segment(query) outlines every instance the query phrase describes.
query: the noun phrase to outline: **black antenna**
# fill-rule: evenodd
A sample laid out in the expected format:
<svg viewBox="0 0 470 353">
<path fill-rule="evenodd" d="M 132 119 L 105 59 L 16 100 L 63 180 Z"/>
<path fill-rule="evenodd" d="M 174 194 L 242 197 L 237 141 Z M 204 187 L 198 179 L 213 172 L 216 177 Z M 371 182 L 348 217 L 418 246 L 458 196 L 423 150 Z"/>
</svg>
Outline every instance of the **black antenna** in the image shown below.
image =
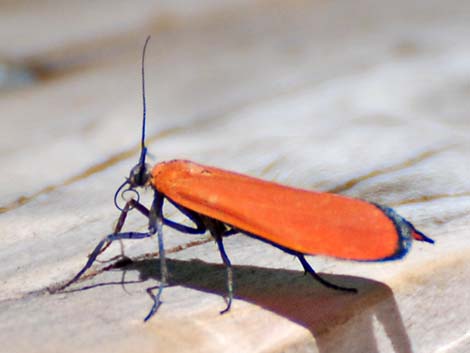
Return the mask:
<svg viewBox="0 0 470 353">
<path fill-rule="evenodd" d="M 123 196 L 125 192 L 133 191 L 137 195 L 136 202 L 138 202 L 140 195 L 134 188 L 138 186 L 144 186 L 148 180 L 147 169 L 145 163 L 147 148 L 145 145 L 146 121 L 146 105 L 145 82 L 145 56 L 148 43 L 151 37 L 149 35 L 146 39 L 143 49 L 141 65 L 142 85 L 142 92 L 143 112 L 141 142 L 141 152 L 138 164 L 131 169 L 130 175 L 118 189 L 115 194 L 114 199 L 115 206 L 124 213 L 124 209 L 120 207 L 117 201 L 119 195 Z M 123 189 L 128 185 L 129 189 Z M 127 211 L 133 208 L 131 206 Z"/>
<path fill-rule="evenodd" d="M 141 142 L 141 151 L 140 160 L 139 164 L 144 165 L 145 163 L 145 159 L 147 151 L 145 144 L 146 122 L 146 105 L 145 82 L 145 59 L 146 49 L 151 36 L 149 35 L 146 39 L 143 50 L 142 55 L 141 73 L 142 75 L 142 91 L 143 113 L 142 127 Z"/>
</svg>

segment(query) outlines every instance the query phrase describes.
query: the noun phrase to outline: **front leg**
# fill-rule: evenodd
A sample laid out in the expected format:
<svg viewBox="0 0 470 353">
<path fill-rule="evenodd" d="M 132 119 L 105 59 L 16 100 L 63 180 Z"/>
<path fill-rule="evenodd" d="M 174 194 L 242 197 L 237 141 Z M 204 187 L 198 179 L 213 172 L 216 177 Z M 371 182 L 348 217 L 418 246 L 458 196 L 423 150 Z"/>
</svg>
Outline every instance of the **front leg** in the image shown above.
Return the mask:
<svg viewBox="0 0 470 353">
<path fill-rule="evenodd" d="M 107 246 L 116 240 L 131 239 L 141 239 L 146 238 L 151 236 L 152 234 L 148 233 L 128 232 L 123 233 L 113 233 L 103 238 L 98 244 L 90 255 L 88 261 L 78 273 L 69 281 L 62 286 L 58 288 L 54 291 L 61 291 L 75 282 L 91 267 L 99 255 L 103 251 L 103 247 Z"/>
<path fill-rule="evenodd" d="M 144 319 L 144 323 L 151 318 L 156 312 L 161 304 L 161 296 L 163 292 L 163 289 L 167 282 L 167 278 L 168 274 L 165 254 L 163 234 L 163 226 L 164 222 L 163 213 L 163 204 L 164 198 L 162 194 L 155 190 L 154 194 L 154 198 L 149 216 L 149 233 L 153 235 L 157 234 L 159 250 L 160 266 L 160 286 L 148 288 L 147 291 L 153 300 L 152 308 Z M 156 295 L 153 294 L 153 289 L 157 289 L 158 287 L 158 291 Z"/>
<path fill-rule="evenodd" d="M 148 209 L 137 201 L 133 199 L 132 199 L 125 203 L 125 207 L 121 209 L 121 213 L 116 223 L 116 225 L 113 234 L 117 234 L 117 233 L 121 232 L 126 220 L 128 212 L 133 209 L 135 208 L 137 210 L 146 217 L 148 218 L 149 217 L 149 213 Z M 99 254 L 103 253 L 106 249 L 110 246 L 111 242 L 109 242 L 104 245 Z M 121 244 L 121 252 L 123 252 L 122 247 L 122 241 Z"/>
<path fill-rule="evenodd" d="M 124 208 L 121 209 L 121 213 L 118 219 L 113 233 L 107 236 L 100 241 L 93 251 L 88 257 L 88 261 L 80 271 L 70 280 L 66 283 L 60 287 L 54 290 L 54 292 L 62 290 L 69 286 L 75 282 L 84 274 L 87 269 L 91 267 L 96 260 L 98 256 L 108 248 L 113 241 L 118 240 L 127 239 L 133 234 L 132 236 L 139 236 L 136 234 L 147 234 L 141 237 L 147 237 L 151 235 L 144 233 L 136 233 L 132 232 L 128 233 L 120 233 L 127 217 L 128 212 L 134 208 L 140 209 L 135 206 L 136 201 L 132 199 L 125 204 Z"/>
</svg>

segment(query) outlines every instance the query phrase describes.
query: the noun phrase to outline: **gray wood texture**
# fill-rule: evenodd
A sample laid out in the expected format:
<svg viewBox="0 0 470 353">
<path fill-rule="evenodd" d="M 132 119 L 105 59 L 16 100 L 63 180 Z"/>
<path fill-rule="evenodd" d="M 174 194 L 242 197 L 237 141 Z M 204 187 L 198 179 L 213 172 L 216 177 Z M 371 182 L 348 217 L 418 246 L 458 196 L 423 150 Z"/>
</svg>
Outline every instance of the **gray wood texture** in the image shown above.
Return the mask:
<svg viewBox="0 0 470 353">
<path fill-rule="evenodd" d="M 20 85 L 6 82 L 0 92 L 0 208 L 0 338 L 2 352 L 328 352 L 467 352 L 470 346 L 470 219 L 470 139 L 470 4 L 458 1 L 313 1 L 265 1 L 113 2 L 105 0 L 91 3 L 48 1 L 3 2 L 0 6 L 0 61 L 7 67 L 24 68 L 37 79 Z M 73 277 L 99 239 L 110 233 L 118 214 L 113 204 L 113 194 L 137 160 L 141 111 L 140 53 L 146 35 L 152 35 L 147 57 L 148 143 L 155 162 L 180 157 L 311 190 L 329 191 L 390 205 L 436 241 L 435 245 L 416 243 L 405 260 L 380 263 L 354 263 L 310 256 L 311 265 L 331 281 L 359 288 L 359 295 L 333 292 L 304 276 L 296 259 L 268 245 L 239 234 L 225 241 L 235 272 L 235 301 L 229 314 L 218 315 L 225 306 L 224 271 L 217 248 L 207 235 L 192 236 L 165 229 L 172 285 L 164 291 L 162 308 L 146 325 L 142 321 L 152 303 L 145 289 L 158 283 L 157 244 L 152 240 L 124 242 L 124 252 L 135 261 L 125 268 L 105 270 L 121 251 L 119 244 L 112 245 L 84 279 L 64 293 L 50 295 L 47 290 Z M 145 218 L 133 214 L 125 229 L 145 231 Z M 169 207 L 167 213 L 177 220 L 185 219 Z M 142 202 L 150 202 L 150 191 Z"/>
</svg>

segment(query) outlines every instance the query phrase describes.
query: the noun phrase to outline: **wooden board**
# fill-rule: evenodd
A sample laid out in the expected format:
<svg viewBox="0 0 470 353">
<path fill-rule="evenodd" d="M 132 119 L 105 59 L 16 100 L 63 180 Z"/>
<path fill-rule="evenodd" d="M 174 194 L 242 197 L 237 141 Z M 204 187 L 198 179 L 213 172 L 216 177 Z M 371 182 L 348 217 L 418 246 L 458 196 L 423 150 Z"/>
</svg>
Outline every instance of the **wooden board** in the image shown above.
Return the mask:
<svg viewBox="0 0 470 353">
<path fill-rule="evenodd" d="M 93 5 L 44 2 L 27 3 L 8 2 L 0 6 L 0 59 L 36 72 L 37 82 L 1 91 L 0 256 L 0 341 L 4 352 L 96 351 L 101 352 L 292 352 L 464 352 L 469 347 L 470 205 L 469 83 L 470 79 L 469 6 L 460 2 L 401 2 L 371 1 L 295 2 L 265 1 L 252 2 L 206 1 L 183 6 L 168 2 L 131 5 L 106 1 Z M 137 161 L 141 111 L 140 92 L 140 52 L 147 33 L 152 35 L 146 66 L 149 116 L 149 150 L 157 161 L 180 157 L 307 189 L 336 192 L 390 205 L 436 241 L 436 245 L 417 244 L 403 261 L 369 264 L 342 262 L 324 258 L 308 258 L 315 269 L 331 281 L 359 288 L 358 296 L 333 292 L 304 276 L 298 263 L 292 256 L 245 236 L 227 238 L 226 249 L 235 267 L 235 300 L 231 312 L 223 316 L 224 272 L 216 247 L 206 236 L 191 236 L 165 230 L 172 285 L 164 291 L 164 305 L 149 323 L 142 322 L 152 302 L 144 290 L 158 283 L 157 245 L 152 240 L 125 242 L 125 254 L 134 260 L 130 266 L 106 271 L 111 262 L 97 263 L 90 276 L 64 293 L 51 295 L 46 290 L 72 277 L 96 243 L 110 231 L 118 213 L 112 202 L 114 192 Z M 132 215 L 125 229 L 145 230 L 144 217 Z M 107 260 L 121 253 L 118 243 L 101 257 Z M 166 210 L 174 219 L 183 220 L 173 209 Z"/>
</svg>

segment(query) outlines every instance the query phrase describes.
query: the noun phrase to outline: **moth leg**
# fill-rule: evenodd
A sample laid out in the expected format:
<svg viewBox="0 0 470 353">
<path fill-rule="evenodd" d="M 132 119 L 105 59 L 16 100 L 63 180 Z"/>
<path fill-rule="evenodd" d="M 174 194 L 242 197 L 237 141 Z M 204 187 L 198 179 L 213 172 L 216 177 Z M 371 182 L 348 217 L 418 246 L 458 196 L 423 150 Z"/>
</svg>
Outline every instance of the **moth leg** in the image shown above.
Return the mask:
<svg viewBox="0 0 470 353">
<path fill-rule="evenodd" d="M 163 292 L 163 288 L 166 286 L 168 274 L 165 253 L 163 235 L 163 226 L 164 222 L 163 215 L 163 203 L 164 199 L 163 195 L 155 191 L 152 206 L 149 215 L 149 234 L 153 235 L 157 234 L 160 263 L 160 282 L 159 286 L 152 287 L 147 289 L 147 292 L 153 300 L 152 308 L 144 319 L 144 322 L 148 321 L 157 311 L 162 302 L 160 298 Z M 156 295 L 153 294 L 153 290 L 158 288 L 158 291 Z"/>
<path fill-rule="evenodd" d="M 206 232 L 206 227 L 199 215 L 188 210 L 172 202 L 174 206 L 194 222 L 196 228 L 189 227 L 175 222 L 164 217 L 163 212 L 163 203 L 164 199 L 163 195 L 155 191 L 154 198 L 150 211 L 148 211 L 149 223 L 149 233 L 153 234 L 157 234 L 159 251 L 160 265 L 160 285 L 148 288 L 147 292 L 153 300 L 152 308 L 144 319 L 144 322 L 148 321 L 157 311 L 162 302 L 160 298 L 163 292 L 163 289 L 167 284 L 168 273 L 165 254 L 163 234 L 163 225 L 166 225 L 179 231 L 192 234 L 200 234 Z M 154 290 L 158 290 L 156 294 L 153 294 Z"/>
<path fill-rule="evenodd" d="M 175 207 L 189 218 L 196 226 L 196 228 L 189 227 L 185 225 L 175 222 L 163 216 L 163 221 L 165 225 L 184 233 L 195 234 L 201 234 L 205 232 L 206 228 L 202 221 L 198 216 L 198 215 L 172 202 Z M 150 214 L 150 210 L 140 203 L 132 199 L 128 202 L 130 206 L 127 211 L 125 206 L 117 223 L 116 228 L 121 227 L 123 224 L 128 211 L 129 210 L 134 208 L 146 217 L 149 218 Z"/>
<path fill-rule="evenodd" d="M 194 223 L 196 227 L 194 228 L 175 222 L 167 218 L 163 217 L 164 221 L 164 224 L 172 228 L 184 233 L 193 234 L 201 234 L 205 233 L 207 229 L 206 226 L 201 218 L 198 214 L 187 209 L 171 201 L 170 201 L 177 209 L 187 217 Z"/>
<path fill-rule="evenodd" d="M 224 248 L 223 244 L 222 235 L 216 235 L 215 237 L 221 256 L 226 268 L 226 284 L 228 296 L 227 301 L 227 307 L 219 313 L 223 314 L 229 311 L 231 307 L 233 299 L 233 275 L 232 266 L 230 260 L 227 255 Z"/>
<path fill-rule="evenodd" d="M 90 268 L 100 254 L 106 250 L 114 240 L 118 240 L 127 239 L 126 236 L 130 234 L 142 234 L 140 233 L 120 233 L 125 222 L 128 213 L 131 209 L 135 207 L 136 201 L 132 199 L 126 203 L 116 223 L 113 233 L 107 236 L 100 241 L 91 254 L 89 254 L 87 263 L 85 265 L 72 279 L 62 286 L 54 290 L 54 292 L 62 290 L 69 286 L 78 280 L 88 268 Z"/>
<path fill-rule="evenodd" d="M 359 291 L 355 288 L 347 287 L 340 286 L 332 283 L 324 279 L 316 273 L 310 265 L 302 254 L 296 254 L 296 255 L 303 267 L 306 273 L 308 273 L 316 280 L 326 287 L 336 290 L 356 293 Z"/>
<path fill-rule="evenodd" d="M 125 223 L 126 218 L 129 211 L 135 208 L 137 210 L 146 217 L 149 218 L 149 212 L 146 207 L 135 200 L 132 199 L 127 202 L 122 210 L 120 215 L 118 219 L 113 233 L 116 234 L 120 232 Z M 101 249 L 99 254 L 103 253 L 110 245 L 111 243 L 109 242 Z M 120 239 L 121 249 L 121 253 L 123 256 L 123 247 L 122 242 Z"/>
<path fill-rule="evenodd" d="M 218 220 L 207 217 L 201 215 L 199 216 L 217 243 L 220 254 L 225 266 L 226 270 L 226 286 L 228 295 L 227 298 L 227 307 L 219 313 L 224 314 L 230 310 L 233 298 L 233 279 L 232 266 L 230 260 L 227 255 L 224 248 L 222 237 L 232 230 L 228 230 L 226 225 Z"/>
<path fill-rule="evenodd" d="M 123 233 L 113 233 L 103 238 L 97 245 L 93 251 L 89 256 L 87 263 L 83 267 L 72 279 L 62 286 L 55 291 L 61 291 L 75 282 L 90 268 L 97 258 L 102 251 L 103 247 L 111 243 L 116 240 L 129 239 L 141 239 L 146 238 L 152 235 L 149 233 L 127 232 Z"/>
</svg>

